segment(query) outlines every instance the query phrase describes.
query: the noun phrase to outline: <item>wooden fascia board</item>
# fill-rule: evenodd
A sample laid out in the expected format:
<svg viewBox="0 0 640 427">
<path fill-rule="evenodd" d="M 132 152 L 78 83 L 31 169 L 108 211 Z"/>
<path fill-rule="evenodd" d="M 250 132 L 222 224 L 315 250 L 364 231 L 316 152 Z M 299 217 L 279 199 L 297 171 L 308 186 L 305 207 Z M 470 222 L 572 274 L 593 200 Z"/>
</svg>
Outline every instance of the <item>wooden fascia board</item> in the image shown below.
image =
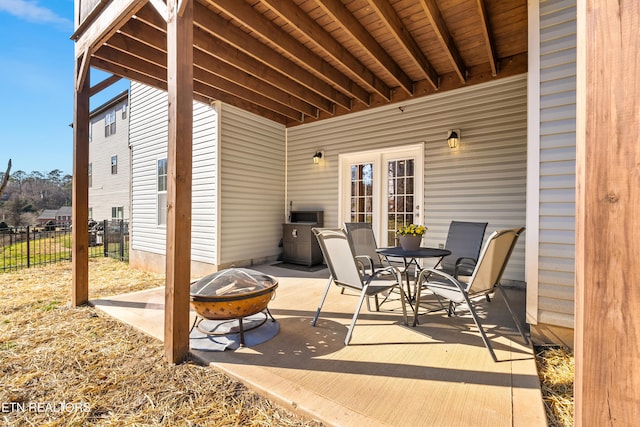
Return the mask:
<svg viewBox="0 0 640 427">
<path fill-rule="evenodd" d="M 234 75 L 238 76 L 243 71 L 251 74 L 261 81 L 276 88 L 294 97 L 285 103 L 311 116 L 317 116 L 318 112 L 311 108 L 319 109 L 331 114 L 335 109 L 334 103 L 303 86 L 288 77 L 274 70 L 234 47 L 214 37 L 210 36 L 199 28 L 194 28 L 194 47 L 223 62 L 235 67 Z M 152 47 L 166 54 L 166 33 L 154 25 L 148 25 L 145 19 L 130 20 L 119 32 L 132 39 Z M 280 102 L 284 102 L 284 95 L 276 95 Z M 112 43 L 116 35 L 108 42 Z"/>
<path fill-rule="evenodd" d="M 497 66 L 497 58 L 495 46 L 491 28 L 489 19 L 487 13 L 485 2 L 485 0 L 477 0 L 478 12 L 481 20 L 482 26 L 481 24 L 485 46 L 492 73 L 495 77 L 498 71 Z"/>
<path fill-rule="evenodd" d="M 295 81 L 340 106 L 350 109 L 352 105 L 352 99 L 297 64 L 281 55 L 277 54 L 269 47 L 259 42 L 219 16 L 210 12 L 207 8 L 196 5 L 197 19 L 195 24 L 205 32 L 220 39 L 264 64 L 279 72 L 287 75 Z"/>
<path fill-rule="evenodd" d="M 271 11 L 303 33 L 319 48 L 346 67 L 357 77 L 361 84 L 365 85 L 385 98 L 391 101 L 391 96 L 392 90 L 388 86 L 347 50 L 321 26 L 308 15 L 292 2 L 283 2 L 280 0 L 263 0 L 264 4 L 269 7 Z"/>
<path fill-rule="evenodd" d="M 258 13 L 246 3 L 235 0 L 208 0 L 208 2 L 257 34 L 275 44 L 280 48 L 307 65 L 316 77 L 334 85 L 364 104 L 368 105 L 370 101 L 370 94 L 352 80 L 298 41 L 275 24 Z M 269 50 L 268 58 L 280 56 L 277 52 L 263 44 Z M 243 39 L 251 39 L 245 33 Z M 262 44 L 256 40 L 255 43 Z"/>
<path fill-rule="evenodd" d="M 351 35 L 355 41 L 377 61 L 399 85 L 403 89 L 409 94 L 413 94 L 413 81 L 389 55 L 371 35 L 367 29 L 361 24 L 339 0 L 317 0 L 319 6 L 341 26 L 343 30 Z"/>
<path fill-rule="evenodd" d="M 451 63 L 462 82 L 465 82 L 467 78 L 466 68 L 461 56 L 458 51 L 439 10 L 437 5 L 434 0 L 421 0 L 421 3 L 426 14 L 438 39 L 439 39 L 443 48 Z"/>
<path fill-rule="evenodd" d="M 135 0 L 113 0 L 106 5 L 94 19 L 92 23 L 85 28 L 83 32 L 74 34 L 75 44 L 75 54 L 77 58 L 87 49 L 90 55 L 96 49 L 103 44 L 127 21 L 146 4 L 146 2 Z"/>
<path fill-rule="evenodd" d="M 374 9 L 381 18 L 395 38 L 413 61 L 423 72 L 425 77 L 431 83 L 434 88 L 438 89 L 438 74 L 405 26 L 391 5 L 387 0 L 368 0 L 369 5 Z"/>
</svg>

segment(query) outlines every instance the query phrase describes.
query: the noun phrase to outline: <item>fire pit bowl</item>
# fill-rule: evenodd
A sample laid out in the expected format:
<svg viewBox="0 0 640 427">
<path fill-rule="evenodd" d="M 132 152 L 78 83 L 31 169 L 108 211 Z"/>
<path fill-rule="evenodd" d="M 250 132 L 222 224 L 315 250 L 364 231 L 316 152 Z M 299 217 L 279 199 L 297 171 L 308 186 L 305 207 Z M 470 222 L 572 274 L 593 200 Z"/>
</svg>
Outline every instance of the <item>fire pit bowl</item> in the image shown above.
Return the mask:
<svg viewBox="0 0 640 427">
<path fill-rule="evenodd" d="M 232 268 L 211 274 L 193 283 L 190 289 L 190 300 L 192 308 L 200 317 L 210 320 L 218 320 L 239 319 L 253 315 L 267 309 L 268 302 L 273 299 L 278 283 L 276 278 L 254 270 L 239 268 Z"/>
</svg>

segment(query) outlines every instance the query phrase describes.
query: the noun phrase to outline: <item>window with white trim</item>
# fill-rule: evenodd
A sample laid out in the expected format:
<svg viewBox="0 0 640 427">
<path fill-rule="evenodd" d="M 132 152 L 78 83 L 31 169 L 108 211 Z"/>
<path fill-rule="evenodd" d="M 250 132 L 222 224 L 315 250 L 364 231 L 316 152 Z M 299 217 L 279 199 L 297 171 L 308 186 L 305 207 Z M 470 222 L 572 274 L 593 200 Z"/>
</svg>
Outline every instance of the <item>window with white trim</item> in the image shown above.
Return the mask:
<svg viewBox="0 0 640 427">
<path fill-rule="evenodd" d="M 167 158 L 157 160 L 157 225 L 166 225 L 167 217 Z"/>
<path fill-rule="evenodd" d="M 121 206 L 119 207 L 113 207 L 111 208 L 112 212 L 112 219 L 115 220 L 119 219 L 123 219 L 124 208 Z"/>
<path fill-rule="evenodd" d="M 117 163 L 118 163 L 117 159 L 117 155 L 113 155 L 111 158 L 111 173 L 112 175 L 117 174 Z"/>
<path fill-rule="evenodd" d="M 116 121 L 115 110 L 112 111 L 105 114 L 105 137 L 107 137 L 116 133 Z"/>
</svg>

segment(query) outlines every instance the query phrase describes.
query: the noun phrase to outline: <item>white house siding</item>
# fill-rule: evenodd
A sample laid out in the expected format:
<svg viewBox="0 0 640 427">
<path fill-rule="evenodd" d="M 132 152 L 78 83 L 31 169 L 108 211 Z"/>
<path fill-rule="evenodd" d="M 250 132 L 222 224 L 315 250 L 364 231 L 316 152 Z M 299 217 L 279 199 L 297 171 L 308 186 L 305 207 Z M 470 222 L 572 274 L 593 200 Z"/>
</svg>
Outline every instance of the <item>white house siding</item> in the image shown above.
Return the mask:
<svg viewBox="0 0 640 427">
<path fill-rule="evenodd" d="M 539 55 L 537 62 L 539 77 L 539 98 L 533 101 L 532 108 L 539 108 L 539 198 L 538 203 L 539 215 L 537 287 L 537 308 L 528 316 L 530 323 L 574 328 L 575 230 L 576 148 L 575 139 L 576 115 L 576 0 L 551 0 L 539 2 Z"/>
<path fill-rule="evenodd" d="M 334 227 L 338 225 L 338 154 L 406 146 L 424 143 L 425 165 L 423 222 L 429 227 L 425 244 L 434 246 L 445 242 L 450 220 L 485 221 L 489 223 L 486 235 L 497 229 L 525 226 L 526 160 L 527 129 L 526 76 L 521 75 L 414 100 L 402 104 L 404 112 L 399 109 L 399 105 L 387 106 L 319 122 L 288 128 L 288 188 L 287 201 L 291 201 L 293 209 L 324 210 L 325 226 Z M 505 273 L 505 279 L 524 281 L 524 261 L 525 233 L 521 238 Z M 448 129 L 461 129 L 461 146 L 457 151 L 449 149 L 446 141 Z M 325 151 L 324 163 L 318 167 L 312 164 L 311 157 L 318 148 Z"/>
<path fill-rule="evenodd" d="M 112 208 L 123 207 L 123 219 L 128 219 L 130 215 L 130 187 L 131 165 L 129 146 L 129 119 L 128 98 L 125 94 L 123 99 L 103 110 L 99 106 L 95 114 L 90 117 L 91 135 L 89 147 L 89 161 L 92 166 L 92 181 L 89 191 L 89 203 L 92 219 L 99 221 L 112 219 Z M 105 114 L 115 112 L 116 132 L 105 138 Z M 117 155 L 117 174 L 111 174 L 111 159 L 113 155 Z M 123 119 L 123 109 L 126 113 Z"/>
<path fill-rule="evenodd" d="M 132 259 L 143 259 L 147 263 L 161 265 L 161 260 L 156 257 L 154 261 L 148 254 L 164 255 L 166 244 L 166 227 L 157 225 L 157 160 L 167 157 L 168 127 L 168 114 L 167 93 L 138 83 L 132 83 L 131 98 L 130 140 L 132 151 L 132 210 L 131 241 Z M 218 115 L 215 109 L 194 101 L 192 228 L 191 260 L 215 265 L 217 241 L 216 232 L 217 214 L 216 210 L 217 188 L 216 182 L 217 168 Z"/>
<path fill-rule="evenodd" d="M 285 130 L 284 126 L 226 104 L 221 109 L 220 139 L 221 143 L 219 186 L 220 190 L 220 263 L 222 267 L 258 264 L 277 259 L 281 251 L 279 245 L 282 235 L 282 225 L 285 209 L 284 192 L 285 184 Z"/>
</svg>

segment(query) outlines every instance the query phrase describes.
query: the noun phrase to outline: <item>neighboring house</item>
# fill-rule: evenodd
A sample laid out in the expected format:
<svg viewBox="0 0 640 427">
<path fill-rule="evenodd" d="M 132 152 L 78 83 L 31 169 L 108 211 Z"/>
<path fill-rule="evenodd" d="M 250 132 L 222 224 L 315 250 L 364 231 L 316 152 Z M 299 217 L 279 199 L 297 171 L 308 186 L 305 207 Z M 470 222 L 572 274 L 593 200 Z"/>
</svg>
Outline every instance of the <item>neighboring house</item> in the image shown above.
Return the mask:
<svg viewBox="0 0 640 427">
<path fill-rule="evenodd" d="M 90 112 L 90 121 L 89 136 L 90 140 L 89 161 L 89 218 L 97 221 L 117 219 L 128 219 L 130 215 L 130 191 L 131 163 L 129 145 L 129 96 L 128 91 L 124 91 L 102 105 Z"/>
<path fill-rule="evenodd" d="M 56 218 L 56 214 L 57 210 L 53 209 L 46 209 L 38 216 L 37 221 L 39 226 L 44 226 L 47 222 L 51 221 L 55 222 Z"/>
<path fill-rule="evenodd" d="M 66 228 L 70 227 L 72 224 L 72 206 L 63 206 L 55 212 L 55 224 L 57 227 Z"/>
<path fill-rule="evenodd" d="M 283 226 L 289 210 L 323 210 L 325 227 L 339 227 L 345 222 L 372 215 L 379 245 L 392 244 L 393 222 L 405 214 L 428 226 L 425 243 L 434 246 L 444 243 L 450 220 L 488 221 L 487 236 L 496 229 L 526 226 L 527 231 L 518 243 L 504 276 L 504 281 L 527 287 L 527 321 L 531 324 L 534 340 L 573 346 L 575 261 L 576 2 L 550 1 L 529 8 L 529 73 L 455 90 L 392 105 L 287 128 L 282 125 L 220 102 L 211 107 L 194 101 L 192 252 L 192 274 L 196 276 L 230 266 L 245 266 L 278 260 Z M 166 208 L 167 93 L 136 83 L 131 86 L 132 212 L 131 265 L 164 272 Z M 446 140 L 450 130 L 459 130 L 460 146 L 450 150 Z M 320 150 L 324 154 L 317 165 L 311 157 Z M 371 192 L 359 193 L 356 188 L 371 188 Z"/>
</svg>

